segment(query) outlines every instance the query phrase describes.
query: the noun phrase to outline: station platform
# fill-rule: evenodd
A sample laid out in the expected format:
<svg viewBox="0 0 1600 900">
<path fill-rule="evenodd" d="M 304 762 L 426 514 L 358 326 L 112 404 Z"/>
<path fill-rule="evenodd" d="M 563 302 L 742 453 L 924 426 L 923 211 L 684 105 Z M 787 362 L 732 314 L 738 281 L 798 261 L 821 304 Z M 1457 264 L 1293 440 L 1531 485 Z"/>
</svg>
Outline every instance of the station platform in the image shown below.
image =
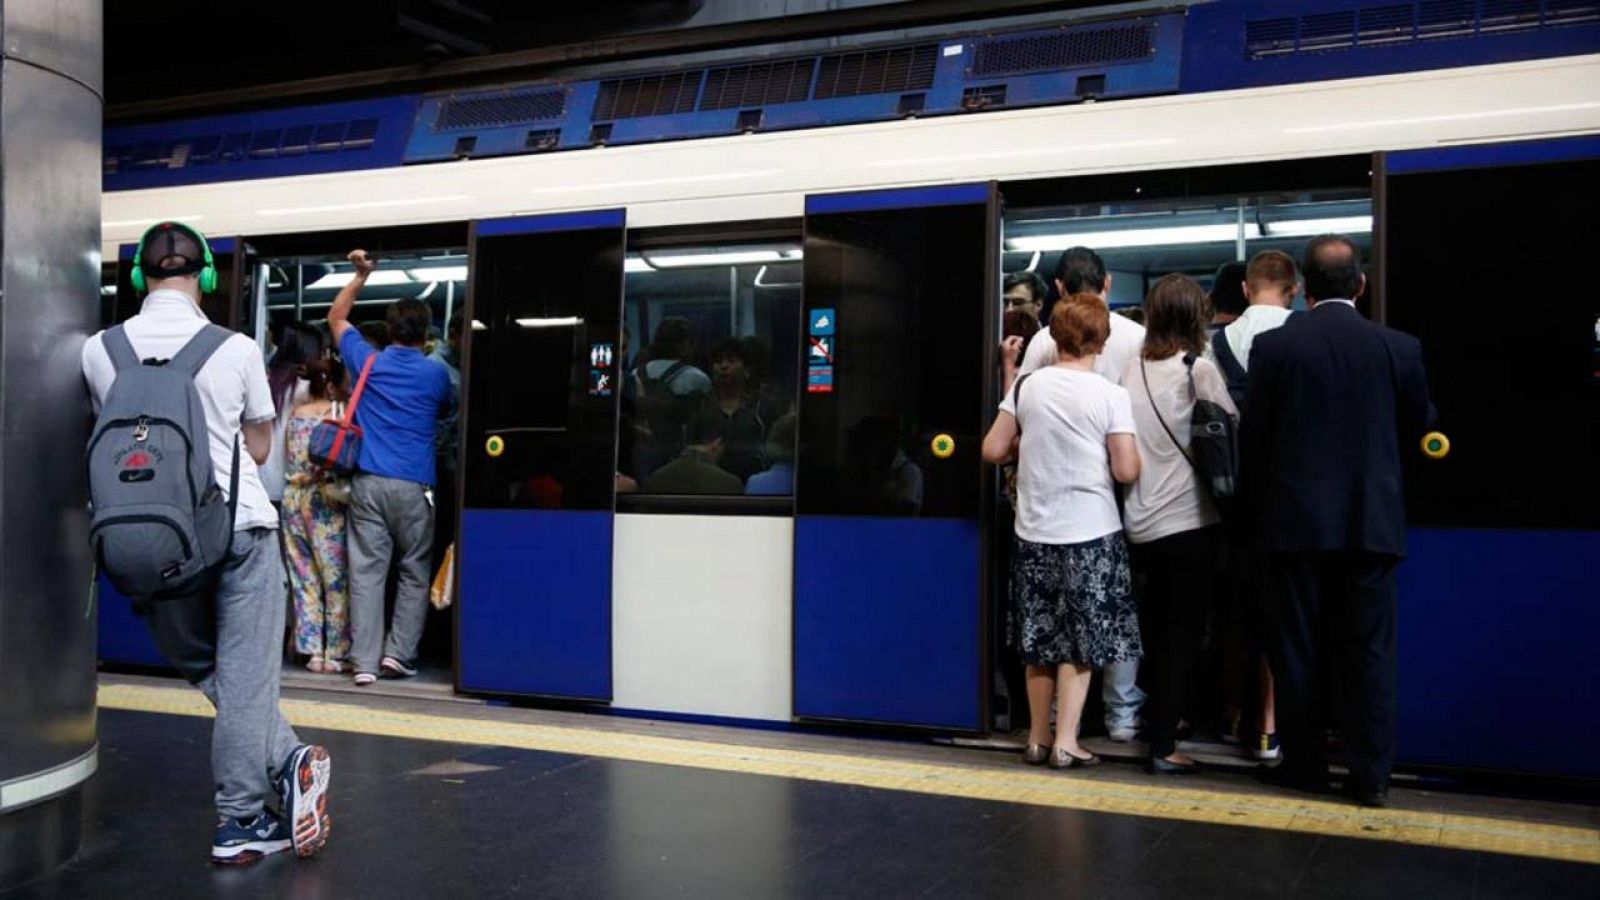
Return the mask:
<svg viewBox="0 0 1600 900">
<path fill-rule="evenodd" d="M 307 861 L 283 853 L 241 870 L 210 866 L 209 707 L 198 693 L 172 679 L 103 674 L 100 685 L 100 771 L 86 789 L 83 850 L 62 873 L 3 896 L 12 898 L 143 897 L 855 897 L 1600 897 L 1600 808 L 1585 804 L 1503 799 L 1396 787 L 1389 809 L 1367 810 L 1342 801 L 1290 794 L 1229 771 L 1160 781 L 1123 762 L 1063 774 L 1023 767 L 1014 754 L 900 741 L 654 721 L 426 698 L 285 689 L 282 708 L 304 738 L 326 745 L 334 759 L 332 838 L 322 855 Z"/>
</svg>

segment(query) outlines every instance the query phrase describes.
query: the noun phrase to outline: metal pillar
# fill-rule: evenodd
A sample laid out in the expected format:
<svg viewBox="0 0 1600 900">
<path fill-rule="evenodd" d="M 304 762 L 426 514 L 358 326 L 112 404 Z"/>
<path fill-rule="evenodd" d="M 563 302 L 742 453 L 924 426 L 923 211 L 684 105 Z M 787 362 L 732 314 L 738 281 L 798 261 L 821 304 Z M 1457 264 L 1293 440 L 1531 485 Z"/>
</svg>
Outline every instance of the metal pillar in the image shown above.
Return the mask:
<svg viewBox="0 0 1600 900">
<path fill-rule="evenodd" d="M 86 538 L 85 485 L 80 461 L 90 414 L 78 360 L 84 338 L 98 325 L 102 88 L 102 0 L 0 0 L 0 346 L 0 669 L 0 877 L 0 890 L 47 874 L 78 851 L 81 785 L 94 772 L 96 760 L 95 656 L 96 615 Z"/>
</svg>

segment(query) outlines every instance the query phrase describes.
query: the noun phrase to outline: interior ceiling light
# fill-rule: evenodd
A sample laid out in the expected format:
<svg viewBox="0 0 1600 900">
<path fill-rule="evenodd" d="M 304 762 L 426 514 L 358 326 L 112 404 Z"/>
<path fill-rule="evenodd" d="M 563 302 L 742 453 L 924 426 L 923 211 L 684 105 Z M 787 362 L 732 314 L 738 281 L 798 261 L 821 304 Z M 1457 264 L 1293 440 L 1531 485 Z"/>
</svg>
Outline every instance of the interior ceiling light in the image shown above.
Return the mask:
<svg viewBox="0 0 1600 900">
<path fill-rule="evenodd" d="M 625 273 L 646 273 L 656 271 L 656 269 L 641 257 L 635 256 L 630 256 L 625 259 L 624 269 Z"/>
<path fill-rule="evenodd" d="M 457 266 L 440 266 L 412 269 L 408 270 L 410 277 L 418 282 L 441 281 L 466 282 L 468 274 L 468 269 L 466 265 Z"/>
<path fill-rule="evenodd" d="M 1312 236 L 1328 234 L 1369 233 L 1374 229 L 1372 216 L 1360 216 L 1276 221 L 1264 223 L 1265 237 L 1285 237 Z"/>
<path fill-rule="evenodd" d="M 1019 251 L 1059 251 L 1078 246 L 1085 246 L 1095 250 L 1166 245 L 1223 242 L 1236 240 L 1239 234 L 1239 225 L 1230 223 L 1124 229 L 1109 231 L 1043 234 L 1017 237 L 1008 241 L 1008 249 Z M 1260 227 L 1253 223 L 1245 223 L 1244 230 L 1245 239 L 1260 238 Z"/>
<path fill-rule="evenodd" d="M 489 326 L 477 319 L 473 319 L 471 322 L 471 330 L 476 331 L 487 331 Z"/>
<path fill-rule="evenodd" d="M 402 270 L 377 270 L 368 275 L 367 284 L 373 286 L 408 284 L 413 280 Z M 307 286 L 307 290 L 332 289 L 341 288 L 349 284 L 354 278 L 354 272 L 333 272 L 321 277 L 316 281 Z"/>
<path fill-rule="evenodd" d="M 583 319 L 579 317 L 557 317 L 555 318 L 521 318 L 513 320 L 519 327 L 528 328 L 575 328 L 583 323 Z"/>
<path fill-rule="evenodd" d="M 664 269 L 753 264 L 770 264 L 803 260 L 803 251 L 798 247 L 758 248 L 718 250 L 698 252 L 641 256 L 641 261 L 651 268 Z"/>
</svg>

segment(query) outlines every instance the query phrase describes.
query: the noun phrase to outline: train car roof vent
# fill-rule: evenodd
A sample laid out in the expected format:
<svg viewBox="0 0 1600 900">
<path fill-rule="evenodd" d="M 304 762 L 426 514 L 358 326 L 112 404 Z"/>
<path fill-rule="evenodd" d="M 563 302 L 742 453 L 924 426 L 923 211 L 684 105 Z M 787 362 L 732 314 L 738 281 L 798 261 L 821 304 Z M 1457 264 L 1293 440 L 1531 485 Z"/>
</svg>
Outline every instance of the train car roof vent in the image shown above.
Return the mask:
<svg viewBox="0 0 1600 900">
<path fill-rule="evenodd" d="M 538 89 L 452 97 L 441 104 L 433 126 L 436 131 L 501 127 L 557 119 L 565 114 L 566 89 Z"/>
<path fill-rule="evenodd" d="M 593 115 L 595 120 L 604 121 L 693 112 L 705 69 L 684 72 L 650 75 L 607 80 L 602 82 L 597 96 Z"/>
<path fill-rule="evenodd" d="M 814 99 L 818 99 L 888 93 L 909 93 L 928 90 L 933 84 L 938 60 L 938 43 L 824 55 L 818 63 Z"/>
<path fill-rule="evenodd" d="M 801 59 L 713 68 L 707 72 L 698 107 L 702 111 L 751 108 L 806 100 L 810 94 L 816 62 L 815 56 Z"/>
<path fill-rule="evenodd" d="M 1418 0 L 1408 3 L 1389 3 L 1333 12 L 1249 20 L 1245 21 L 1244 55 L 1252 60 L 1306 53 L 1389 46 L 1427 40 L 1471 38 L 1600 21 L 1600 0 Z"/>
<path fill-rule="evenodd" d="M 1147 59 L 1155 53 L 1155 25 L 1148 21 L 1106 27 L 1066 29 L 1055 33 L 996 38 L 977 43 L 970 75 L 976 78 L 1097 66 Z"/>
</svg>

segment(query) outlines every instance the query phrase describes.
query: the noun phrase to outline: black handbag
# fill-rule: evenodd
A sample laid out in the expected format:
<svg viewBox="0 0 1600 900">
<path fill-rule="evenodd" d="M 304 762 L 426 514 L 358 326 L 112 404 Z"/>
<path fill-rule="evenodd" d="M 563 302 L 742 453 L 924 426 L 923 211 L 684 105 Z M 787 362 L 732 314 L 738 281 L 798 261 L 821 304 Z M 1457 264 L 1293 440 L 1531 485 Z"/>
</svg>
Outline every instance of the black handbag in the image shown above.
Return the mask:
<svg viewBox="0 0 1600 900">
<path fill-rule="evenodd" d="M 1191 442 L 1187 451 L 1164 420 L 1150 390 L 1144 359 L 1140 360 L 1142 377 L 1146 393 L 1158 421 L 1174 444 L 1193 468 L 1202 484 L 1220 501 L 1236 494 L 1239 468 L 1238 426 L 1235 417 L 1219 404 L 1198 397 L 1193 369 L 1196 356 L 1190 353 L 1183 358 L 1194 403 L 1191 419 Z"/>
</svg>

